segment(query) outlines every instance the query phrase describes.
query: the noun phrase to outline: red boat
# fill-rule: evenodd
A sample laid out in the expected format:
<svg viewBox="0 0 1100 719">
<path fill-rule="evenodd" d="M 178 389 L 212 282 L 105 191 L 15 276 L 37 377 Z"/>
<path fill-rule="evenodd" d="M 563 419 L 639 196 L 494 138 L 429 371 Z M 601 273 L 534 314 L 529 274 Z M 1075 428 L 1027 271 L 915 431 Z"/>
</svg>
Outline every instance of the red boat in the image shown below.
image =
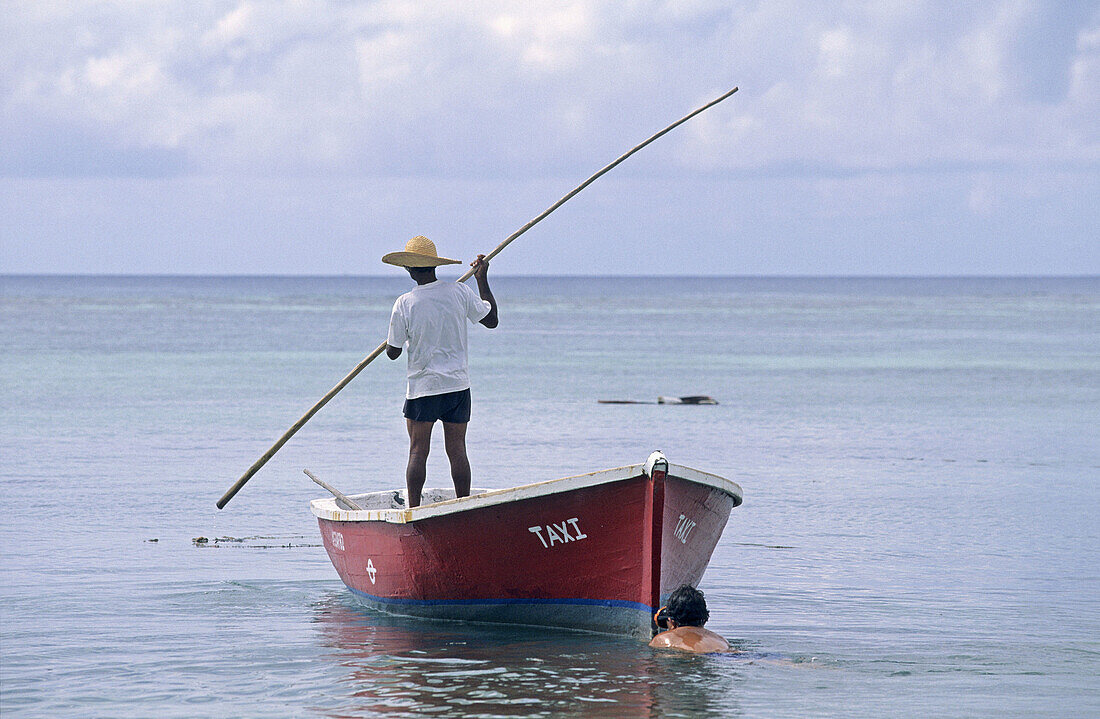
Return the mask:
<svg viewBox="0 0 1100 719">
<path fill-rule="evenodd" d="M 645 463 L 500 490 L 476 490 L 468 497 L 455 499 L 453 490 L 425 489 L 420 507 L 407 509 L 404 489 L 351 496 L 359 511 L 333 497 L 311 501 L 327 553 L 341 578 L 363 604 L 388 613 L 442 619 L 558 627 L 651 638 L 653 629 L 652 615 L 671 591 L 683 583 L 698 585 L 733 508 L 742 504 L 742 490 L 737 484 L 717 476 L 669 463 L 660 452 L 654 452 Z"/>
</svg>

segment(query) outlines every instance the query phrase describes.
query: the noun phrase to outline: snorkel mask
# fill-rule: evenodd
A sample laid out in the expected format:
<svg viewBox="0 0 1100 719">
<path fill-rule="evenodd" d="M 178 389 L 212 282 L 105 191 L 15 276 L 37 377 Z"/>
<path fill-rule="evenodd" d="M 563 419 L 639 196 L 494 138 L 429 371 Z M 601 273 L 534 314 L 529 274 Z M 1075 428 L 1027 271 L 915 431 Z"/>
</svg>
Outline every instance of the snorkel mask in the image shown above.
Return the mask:
<svg viewBox="0 0 1100 719">
<path fill-rule="evenodd" d="M 669 629 L 668 622 L 671 618 L 667 606 L 662 606 L 654 615 L 654 621 L 658 628 L 665 630 Z"/>
</svg>

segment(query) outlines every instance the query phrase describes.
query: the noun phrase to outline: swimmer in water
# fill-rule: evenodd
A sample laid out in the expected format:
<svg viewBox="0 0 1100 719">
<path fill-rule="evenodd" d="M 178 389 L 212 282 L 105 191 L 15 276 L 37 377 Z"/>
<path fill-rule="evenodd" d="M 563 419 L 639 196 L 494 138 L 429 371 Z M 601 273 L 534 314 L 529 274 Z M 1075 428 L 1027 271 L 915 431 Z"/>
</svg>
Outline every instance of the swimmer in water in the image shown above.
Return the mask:
<svg viewBox="0 0 1100 719">
<path fill-rule="evenodd" d="M 730 652 L 730 645 L 723 637 L 703 627 L 709 618 L 703 592 L 685 584 L 675 589 L 669 597 L 667 605 L 659 610 L 654 618 L 659 628 L 667 629 L 654 637 L 649 646 L 656 648 L 666 648 L 701 654 L 707 653 Z"/>
</svg>

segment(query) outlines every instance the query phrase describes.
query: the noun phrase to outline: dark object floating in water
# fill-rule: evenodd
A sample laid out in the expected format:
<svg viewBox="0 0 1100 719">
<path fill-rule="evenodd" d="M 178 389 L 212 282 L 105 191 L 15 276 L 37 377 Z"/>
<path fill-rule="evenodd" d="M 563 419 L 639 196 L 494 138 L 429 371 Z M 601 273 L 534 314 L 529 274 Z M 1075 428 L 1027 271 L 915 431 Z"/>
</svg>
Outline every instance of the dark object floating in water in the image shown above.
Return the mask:
<svg viewBox="0 0 1100 719">
<path fill-rule="evenodd" d="M 283 536 L 261 536 L 239 537 L 224 536 L 212 539 L 204 537 L 197 537 L 192 540 L 196 547 L 209 547 L 230 546 L 251 549 L 289 548 L 308 547 L 319 547 L 324 545 L 309 543 L 296 543 L 289 540 L 304 539 L 304 535 L 285 535 Z M 257 540 L 288 540 L 279 543 L 257 542 Z"/>
<path fill-rule="evenodd" d="M 659 396 L 656 402 L 629 400 L 598 400 L 598 403 L 605 404 L 668 404 L 701 405 L 717 405 L 719 403 L 711 397 L 702 395 L 678 397 Z"/>
<path fill-rule="evenodd" d="M 738 542 L 737 545 L 742 546 L 756 547 L 772 549 L 796 549 L 796 547 L 787 545 L 772 545 L 759 543 L 743 542 Z"/>
</svg>

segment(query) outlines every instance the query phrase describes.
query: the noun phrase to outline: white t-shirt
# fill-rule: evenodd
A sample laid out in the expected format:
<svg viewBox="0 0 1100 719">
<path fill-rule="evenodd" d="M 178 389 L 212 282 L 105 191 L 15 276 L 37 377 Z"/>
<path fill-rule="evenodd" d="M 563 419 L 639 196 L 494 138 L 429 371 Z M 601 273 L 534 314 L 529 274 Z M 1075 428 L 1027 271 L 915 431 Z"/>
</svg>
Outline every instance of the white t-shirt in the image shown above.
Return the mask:
<svg viewBox="0 0 1100 719">
<path fill-rule="evenodd" d="M 491 311 L 491 305 L 463 283 L 437 280 L 424 285 L 419 285 L 395 301 L 390 320 L 387 343 L 398 348 L 407 344 L 408 358 L 407 372 L 408 384 L 406 398 L 411 399 L 463 390 L 470 387 L 468 368 L 466 319 L 475 324 Z"/>
</svg>

